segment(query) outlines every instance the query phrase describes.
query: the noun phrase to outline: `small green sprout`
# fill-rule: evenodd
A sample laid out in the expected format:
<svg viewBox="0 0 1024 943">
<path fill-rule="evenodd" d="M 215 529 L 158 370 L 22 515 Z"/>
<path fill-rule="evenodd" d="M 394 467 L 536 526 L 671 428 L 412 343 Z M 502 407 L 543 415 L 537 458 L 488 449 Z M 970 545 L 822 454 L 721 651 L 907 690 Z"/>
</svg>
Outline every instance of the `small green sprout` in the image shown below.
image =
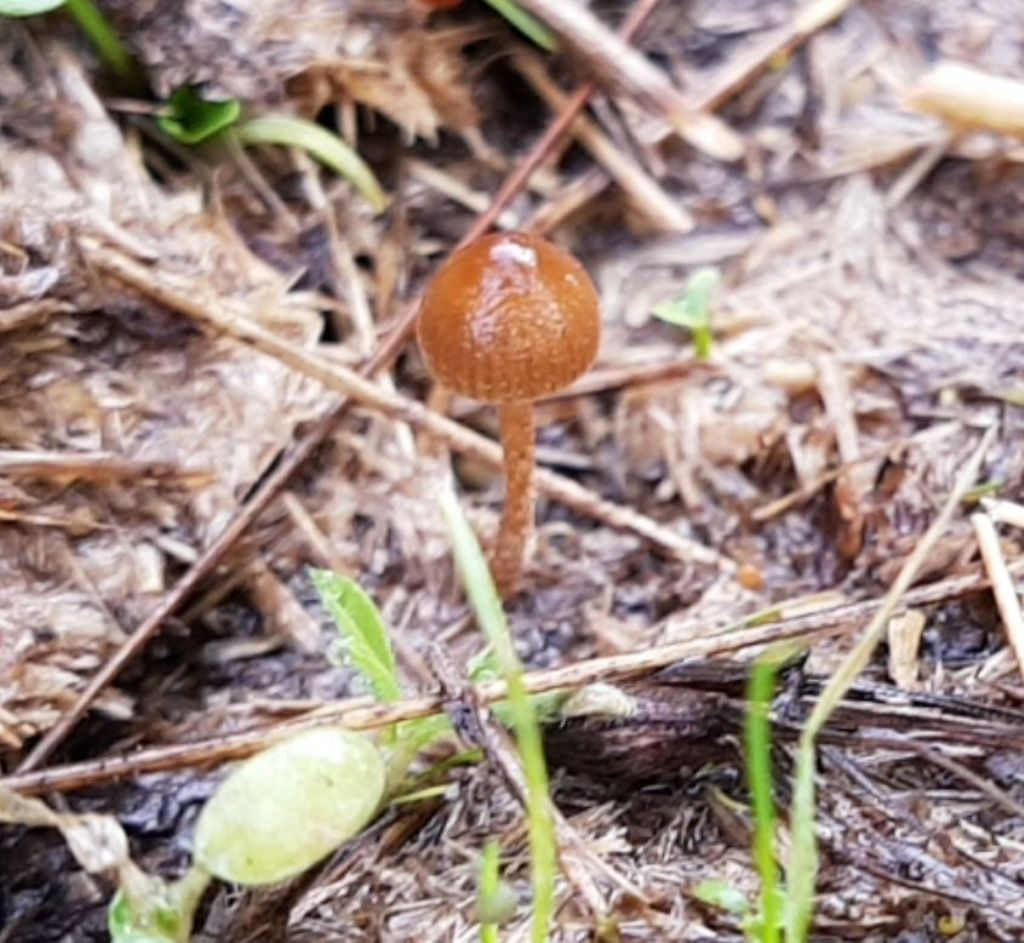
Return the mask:
<svg viewBox="0 0 1024 943">
<path fill-rule="evenodd" d="M 692 274 L 687 282 L 686 293 L 684 297 L 675 301 L 660 303 L 653 308 L 654 315 L 662 320 L 688 329 L 693 337 L 696 357 L 700 360 L 707 360 L 711 355 L 713 344 L 713 336 L 711 326 L 711 305 L 713 294 L 720 281 L 719 273 L 714 268 L 701 268 Z"/>
<path fill-rule="evenodd" d="M 204 98 L 196 86 L 182 86 L 173 92 L 167 104 L 166 111 L 158 117 L 157 122 L 164 132 L 181 143 L 191 146 L 209 139 L 237 122 L 241 115 L 241 105 L 236 99 L 213 101 Z"/>
<path fill-rule="evenodd" d="M 744 729 L 746 772 L 750 790 L 754 824 L 753 859 L 761 880 L 761 891 L 757 909 L 753 908 L 741 890 L 723 879 L 709 879 L 700 883 L 692 892 L 696 899 L 739 917 L 746 938 L 753 943 L 779 943 L 784 924 L 786 900 L 779 886 L 779 869 L 775 853 L 776 820 L 771 752 L 772 738 L 769 714 L 778 671 L 793 662 L 800 650 L 794 645 L 782 644 L 769 648 L 754 664 L 747 688 L 747 710 Z"/>
<path fill-rule="evenodd" d="M 353 579 L 325 570 L 312 570 L 311 577 L 322 603 L 337 628 L 344 658 L 366 683 L 379 703 L 389 703 L 401 699 L 403 692 L 387 628 L 381 613 L 369 595 Z M 389 778 L 392 784 L 397 784 L 404 774 L 408 765 L 419 751 L 451 730 L 451 723 L 445 715 L 441 714 L 405 722 L 384 734 L 384 742 L 395 748 L 390 763 Z"/>
<path fill-rule="evenodd" d="M 367 682 L 378 702 L 387 703 L 400 700 L 402 693 L 394 655 L 382 615 L 368 594 L 353 579 L 325 570 L 312 570 L 311 577 L 322 603 L 334 621 L 339 633 L 345 657 Z"/>
<path fill-rule="evenodd" d="M 295 148 L 303 151 L 349 181 L 378 213 L 388 206 L 388 199 L 369 167 L 352 147 L 341 138 L 313 121 L 280 114 L 271 114 L 244 118 L 242 104 L 236 99 L 213 101 L 205 98 L 196 86 L 183 86 L 173 93 L 158 121 L 159 126 L 168 136 L 187 146 L 231 137 L 241 145 L 275 145 Z"/>
</svg>

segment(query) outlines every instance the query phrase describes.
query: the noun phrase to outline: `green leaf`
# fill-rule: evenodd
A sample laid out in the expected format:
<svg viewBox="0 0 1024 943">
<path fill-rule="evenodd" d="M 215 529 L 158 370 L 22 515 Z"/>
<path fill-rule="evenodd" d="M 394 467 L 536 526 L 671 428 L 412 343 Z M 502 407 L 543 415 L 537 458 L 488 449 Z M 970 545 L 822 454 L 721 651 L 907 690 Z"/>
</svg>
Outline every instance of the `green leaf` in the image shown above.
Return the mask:
<svg viewBox="0 0 1024 943">
<path fill-rule="evenodd" d="M 693 335 L 697 358 L 703 360 L 710 356 L 713 343 L 713 335 L 711 329 L 711 300 L 720 280 L 717 270 L 710 268 L 702 268 L 693 273 L 687 283 L 686 295 L 680 299 L 655 305 L 652 313 L 661 320 L 689 329 Z"/>
<path fill-rule="evenodd" d="M 391 800 L 391 806 L 398 806 L 418 803 L 426 800 L 443 797 L 448 792 L 450 788 L 448 784 L 440 784 L 435 786 L 425 787 L 421 789 L 403 793 L 397 796 Z"/>
<path fill-rule="evenodd" d="M 698 884 L 693 890 L 693 896 L 702 902 L 738 916 L 744 916 L 750 911 L 749 903 L 742 892 L 727 881 L 720 879 L 707 879 Z"/>
<path fill-rule="evenodd" d="M 66 0 L 0 0 L 0 16 L 17 17 L 25 17 L 37 15 L 49 12 L 63 5 Z"/>
<path fill-rule="evenodd" d="M 122 888 L 115 893 L 108 909 L 108 930 L 112 943 L 178 943 L 182 938 L 178 921 L 171 915 L 163 912 L 148 914 L 142 917 L 136 914 L 129 898 Z"/>
<path fill-rule="evenodd" d="M 373 742 L 366 735 L 339 727 L 327 727 L 304 732 L 273 746 L 239 765 L 219 787 L 201 813 L 195 831 L 194 858 L 203 869 L 223 880 L 244 885 L 260 885 L 280 882 L 300 874 L 359 833 L 375 814 L 384 795 L 387 776 L 384 759 Z"/>
<path fill-rule="evenodd" d="M 194 866 L 179 879 L 171 884 L 132 867 L 118 869 L 119 887 L 108 908 L 108 929 L 113 943 L 186 943 L 190 940 L 194 913 L 210 881 L 210 876 L 205 870 Z"/>
<path fill-rule="evenodd" d="M 301 149 L 349 181 L 378 213 L 388 206 L 388 199 L 369 167 L 352 147 L 337 135 L 311 121 L 284 115 L 268 115 L 249 119 L 236 128 L 238 140 L 247 145 L 258 144 L 280 145 Z"/>
<path fill-rule="evenodd" d="M 512 25 L 539 47 L 549 52 L 554 52 L 558 50 L 558 42 L 551 30 L 513 0 L 485 0 L 491 7 L 501 15 Z"/>
<path fill-rule="evenodd" d="M 204 98 L 196 86 L 182 86 L 172 94 L 168 103 L 168 113 L 157 118 L 158 124 L 164 132 L 182 144 L 195 145 L 212 137 L 238 121 L 241 114 L 241 105 L 237 100 L 211 101 Z"/>
<path fill-rule="evenodd" d="M 324 570 L 313 570 L 311 576 L 322 602 L 337 626 L 346 657 L 369 685 L 377 700 L 385 703 L 399 700 L 402 695 L 394 655 L 382 616 L 373 601 L 353 579 Z"/>
<path fill-rule="evenodd" d="M 353 579 L 323 570 L 313 570 L 311 576 L 322 602 L 338 628 L 345 658 L 367 683 L 377 700 L 384 703 L 398 701 L 403 694 L 386 625 L 375 603 Z M 409 757 L 451 731 L 451 723 L 445 715 L 439 714 L 405 722 L 397 726 L 397 734 L 401 742 L 401 755 Z"/>
</svg>

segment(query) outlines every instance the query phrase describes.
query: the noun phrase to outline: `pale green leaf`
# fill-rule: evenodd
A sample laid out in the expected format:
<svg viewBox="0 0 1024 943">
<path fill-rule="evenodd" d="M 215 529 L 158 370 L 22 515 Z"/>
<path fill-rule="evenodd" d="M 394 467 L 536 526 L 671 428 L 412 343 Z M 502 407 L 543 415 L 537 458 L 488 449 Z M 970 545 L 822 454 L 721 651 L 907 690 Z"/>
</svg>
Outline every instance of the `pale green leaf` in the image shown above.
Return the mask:
<svg viewBox="0 0 1024 943">
<path fill-rule="evenodd" d="M 741 917 L 749 912 L 749 903 L 743 893 L 736 887 L 722 879 L 708 879 L 699 883 L 693 890 L 693 896 L 702 902 Z"/>
<path fill-rule="evenodd" d="M 322 602 L 338 628 L 346 658 L 368 683 L 377 700 L 384 703 L 399 700 L 402 696 L 394 655 L 382 616 L 371 598 L 353 579 L 324 570 L 313 570 L 311 576 Z"/>
<path fill-rule="evenodd" d="M 211 874 L 223 880 L 244 885 L 276 883 L 297 876 L 359 833 L 377 810 L 385 792 L 387 773 L 382 755 L 367 735 L 339 727 L 328 727 L 305 732 L 273 746 L 241 764 L 224 781 L 204 807 L 197 824 L 194 845 L 194 860 Z"/>
<path fill-rule="evenodd" d="M 25 17 L 42 14 L 53 10 L 63 5 L 66 0 L 0 0 L 0 16 L 19 17 Z"/>
<path fill-rule="evenodd" d="M 271 115 L 252 118 L 238 125 L 235 132 L 243 144 L 264 144 L 294 147 L 302 150 L 349 181 L 378 213 L 388 206 L 388 199 L 369 167 L 352 147 L 339 136 L 314 122 L 286 115 Z"/>
</svg>

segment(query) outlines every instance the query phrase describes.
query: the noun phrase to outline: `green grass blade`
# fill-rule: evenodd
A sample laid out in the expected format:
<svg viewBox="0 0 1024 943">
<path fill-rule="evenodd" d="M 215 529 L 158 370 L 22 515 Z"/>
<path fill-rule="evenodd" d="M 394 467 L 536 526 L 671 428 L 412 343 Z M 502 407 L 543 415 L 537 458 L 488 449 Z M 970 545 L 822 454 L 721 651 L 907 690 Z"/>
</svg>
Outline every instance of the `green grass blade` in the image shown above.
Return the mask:
<svg viewBox="0 0 1024 943">
<path fill-rule="evenodd" d="M 549 52 L 555 52 L 558 48 L 558 40 L 550 29 L 521 7 L 513 0 L 485 0 L 489 5 L 512 25 L 539 47 Z"/>
<path fill-rule="evenodd" d="M 145 89 L 145 81 L 138 63 L 122 43 L 110 23 L 95 4 L 90 0 L 66 0 L 66 10 L 72 16 L 95 49 L 102 63 L 125 89 L 137 93 Z"/>
<path fill-rule="evenodd" d="M 324 570 L 312 570 L 311 578 L 323 604 L 337 626 L 347 659 L 367 682 L 379 702 L 399 701 L 402 695 L 394 655 L 383 618 L 373 601 L 357 583 L 347 577 Z"/>
<path fill-rule="evenodd" d="M 369 167 L 352 147 L 337 135 L 311 121 L 284 115 L 271 114 L 246 120 L 236 128 L 237 137 L 244 144 L 267 144 L 299 148 L 349 181 L 378 213 L 388 206 L 388 199 Z"/>
<path fill-rule="evenodd" d="M 492 649 L 506 680 L 509 709 L 523 766 L 527 789 L 526 811 L 531 854 L 534 910 L 532 928 L 532 943 L 546 943 L 554 911 L 557 850 L 553 817 L 549 795 L 549 784 L 540 728 L 523 679 L 523 668 L 514 650 L 506 618 L 483 552 L 459 505 L 454 491 L 447 487 L 441 495 L 441 506 L 451 537 L 457 568 L 478 623 Z"/>
<path fill-rule="evenodd" d="M 748 704 L 745 725 L 746 767 L 754 817 L 753 857 L 761 879 L 759 939 L 764 943 L 778 943 L 780 938 L 781 914 L 777 866 L 774 849 L 776 821 L 771 748 L 772 736 L 769 716 L 777 672 L 789 657 L 789 647 L 783 652 L 769 652 L 755 663 L 747 689 Z"/>
</svg>

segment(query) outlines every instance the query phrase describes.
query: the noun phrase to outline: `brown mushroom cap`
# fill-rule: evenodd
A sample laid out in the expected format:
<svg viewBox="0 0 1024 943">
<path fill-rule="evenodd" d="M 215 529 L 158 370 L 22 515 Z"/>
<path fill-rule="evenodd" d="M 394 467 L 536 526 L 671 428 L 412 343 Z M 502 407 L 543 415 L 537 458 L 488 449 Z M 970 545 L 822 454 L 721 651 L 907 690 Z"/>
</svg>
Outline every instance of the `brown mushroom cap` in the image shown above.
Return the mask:
<svg viewBox="0 0 1024 943">
<path fill-rule="evenodd" d="M 483 237 L 453 254 L 439 270 L 424 293 L 417 324 L 419 344 L 433 377 L 441 384 L 462 395 L 497 404 L 534 400 L 566 387 L 589 368 L 597 355 L 600 333 L 599 299 L 594 285 L 578 260 L 545 240 L 526 234 L 496 234 Z"/>
</svg>

